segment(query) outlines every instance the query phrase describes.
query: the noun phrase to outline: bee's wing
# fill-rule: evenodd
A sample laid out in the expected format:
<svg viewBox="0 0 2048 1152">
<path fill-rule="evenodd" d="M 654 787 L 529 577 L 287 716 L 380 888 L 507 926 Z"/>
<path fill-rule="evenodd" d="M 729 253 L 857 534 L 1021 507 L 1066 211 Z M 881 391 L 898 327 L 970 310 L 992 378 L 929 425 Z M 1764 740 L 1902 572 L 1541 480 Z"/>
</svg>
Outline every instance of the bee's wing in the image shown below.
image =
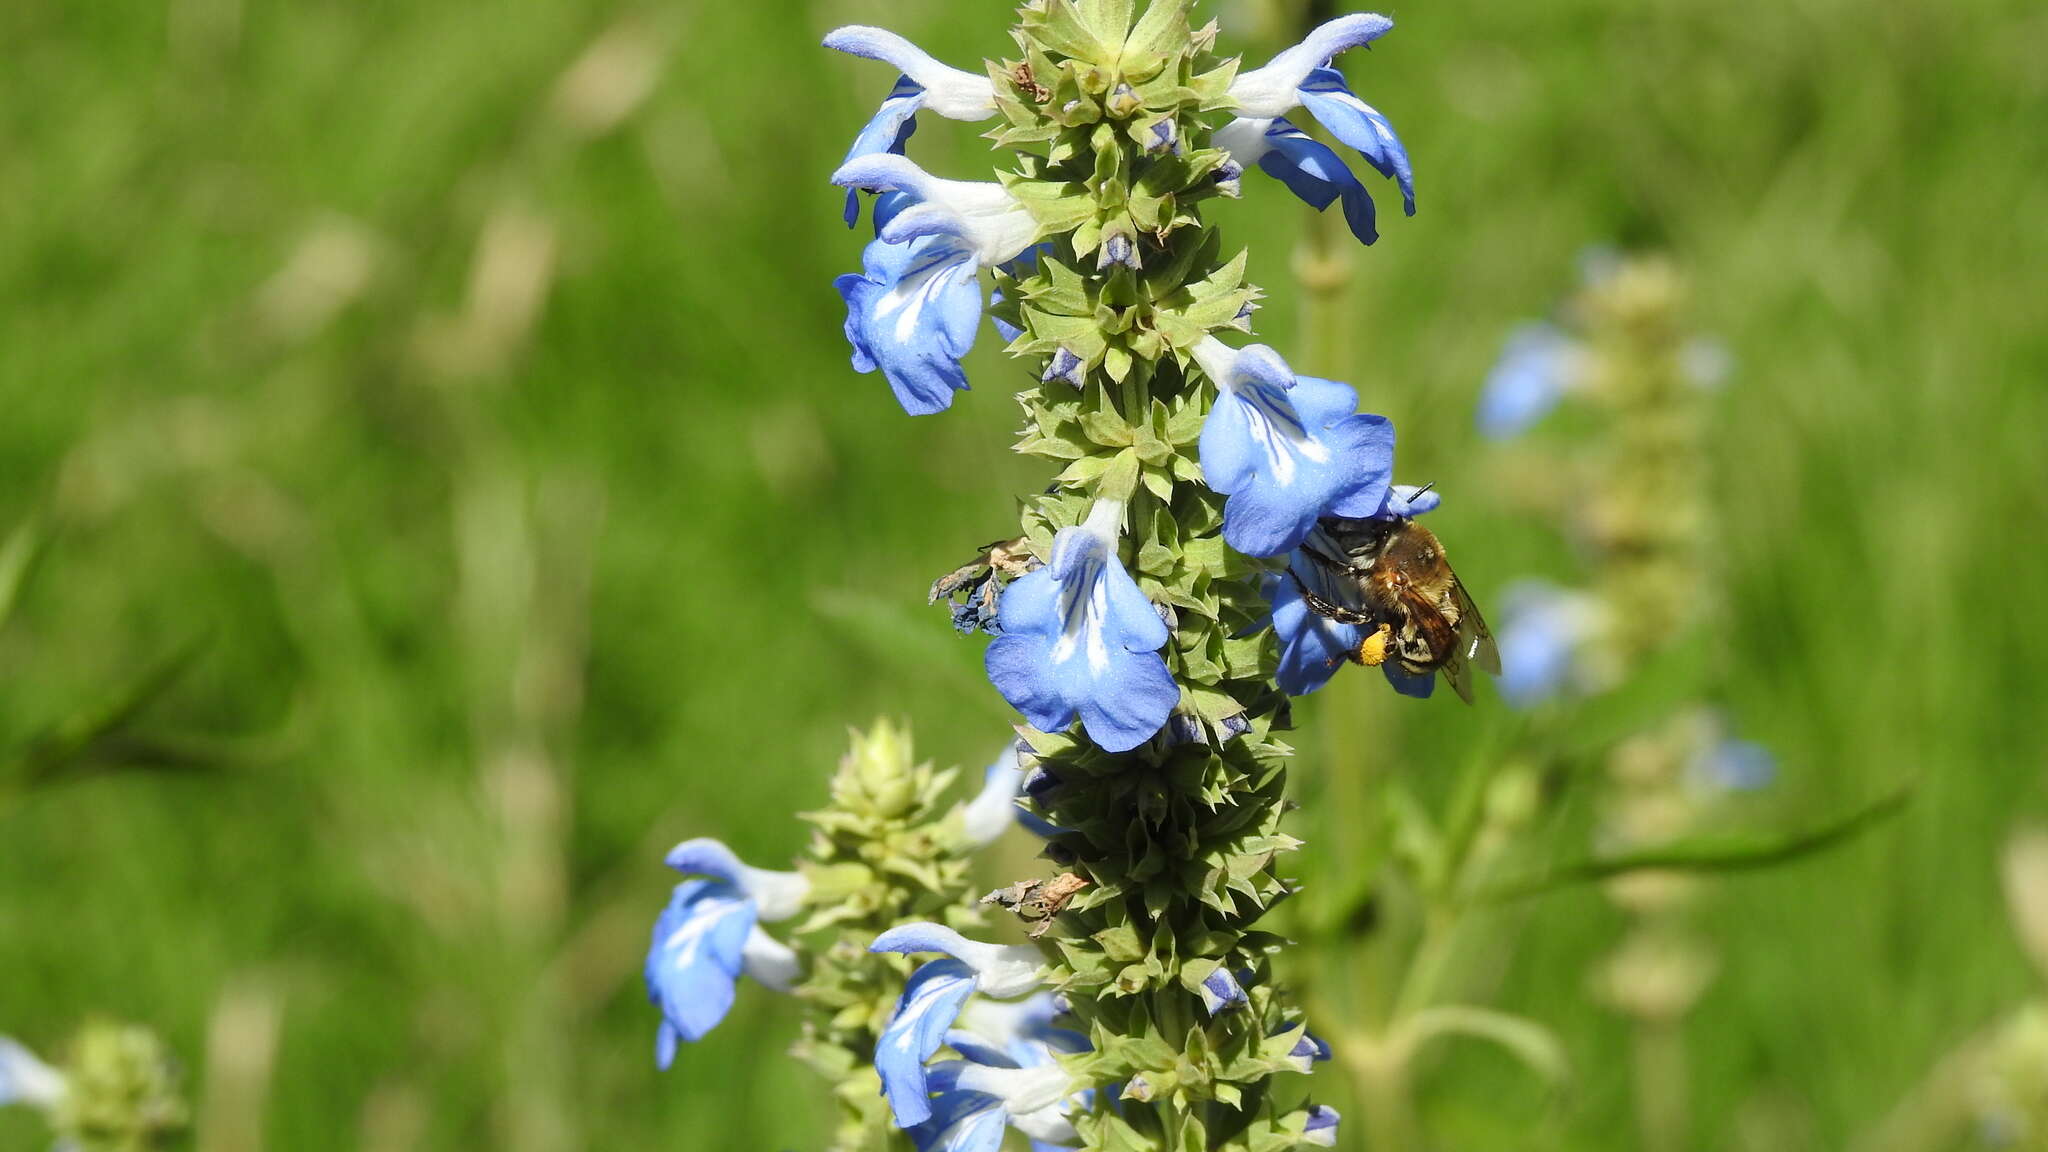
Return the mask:
<svg viewBox="0 0 2048 1152">
<path fill-rule="evenodd" d="M 1501 674 L 1500 656 L 1495 641 L 1480 611 L 1461 582 L 1454 580 L 1452 591 L 1460 610 L 1458 645 L 1458 658 L 1460 662 L 1470 660 L 1490 675 L 1497 677 Z"/>
</svg>

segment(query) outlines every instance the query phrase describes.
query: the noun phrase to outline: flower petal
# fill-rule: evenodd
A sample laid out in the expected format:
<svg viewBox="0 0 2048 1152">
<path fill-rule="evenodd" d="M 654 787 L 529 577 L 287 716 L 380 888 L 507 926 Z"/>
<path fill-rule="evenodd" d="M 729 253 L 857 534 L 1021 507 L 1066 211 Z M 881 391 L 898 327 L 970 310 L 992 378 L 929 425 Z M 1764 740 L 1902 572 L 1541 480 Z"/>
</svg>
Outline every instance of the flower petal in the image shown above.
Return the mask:
<svg viewBox="0 0 2048 1152">
<path fill-rule="evenodd" d="M 1019 811 L 1015 802 L 1023 786 L 1025 775 L 1019 764 L 1017 747 L 1013 742 L 985 769 L 984 784 L 974 799 L 962 807 L 963 831 L 970 844 L 984 845 L 993 841 L 1014 824 Z"/>
<path fill-rule="evenodd" d="M 1309 1109 L 1303 1132 L 1303 1142 L 1316 1146 L 1331 1147 L 1335 1145 L 1336 1132 L 1341 1116 L 1335 1109 L 1316 1104 Z"/>
<path fill-rule="evenodd" d="M 1228 90 L 1243 115 L 1250 117 L 1280 116 L 1299 103 L 1297 91 L 1314 69 L 1326 64 L 1336 53 L 1374 41 L 1393 27 L 1393 21 L 1381 14 L 1361 13 L 1341 17 L 1313 29 L 1303 41 L 1276 55 L 1265 67 L 1238 75 Z"/>
<path fill-rule="evenodd" d="M 709 838 L 696 838 L 677 845 L 666 857 L 666 865 L 681 873 L 711 876 L 735 886 L 744 895 L 755 902 L 757 920 L 773 922 L 789 918 L 799 912 L 810 891 L 810 881 L 800 873 L 759 869 L 747 866 L 722 842 Z"/>
<path fill-rule="evenodd" d="M 1249 1000 L 1245 991 L 1236 979 L 1226 968 L 1218 967 L 1203 979 L 1198 989 L 1198 993 L 1206 1010 L 1212 1015 L 1248 1004 Z"/>
<path fill-rule="evenodd" d="M 755 905 L 730 885 L 716 880 L 689 880 L 675 886 L 670 903 L 656 922 L 644 974 L 650 1000 L 659 1006 L 665 1021 L 682 1039 L 694 1042 L 704 1036 L 724 1018 L 734 999 L 734 982 L 743 969 L 745 945 L 755 926 Z M 672 1056 L 672 1042 L 663 1047 Z"/>
<path fill-rule="evenodd" d="M 1405 214 L 1413 216 L 1416 211 L 1412 165 L 1390 121 L 1351 92 L 1341 72 L 1330 66 L 1316 69 L 1298 93 L 1304 107 L 1341 142 L 1359 151 L 1381 176 L 1395 180 L 1403 193 Z"/>
<path fill-rule="evenodd" d="M 1295 575 L 1272 573 L 1265 578 L 1265 593 L 1273 607 L 1272 624 L 1280 645 L 1280 658 L 1275 680 L 1282 691 L 1292 696 L 1307 695 L 1325 685 L 1364 638 L 1359 628 L 1324 617 L 1309 608 L 1294 578 L 1299 576 L 1321 595 L 1330 596 L 1336 590 L 1327 588 L 1320 566 L 1309 562 L 1297 551 L 1291 559 L 1290 569 Z"/>
<path fill-rule="evenodd" d="M 1571 387 L 1576 345 L 1563 332 L 1548 324 L 1529 324 L 1518 328 L 1509 338 L 1483 386 L 1476 415 L 1481 434 L 1497 440 L 1518 435 L 1548 413 Z"/>
<path fill-rule="evenodd" d="M 977 974 L 980 990 L 987 995 L 1003 999 L 1011 998 L 1036 989 L 1043 983 L 1038 974 L 1044 959 L 1036 949 L 1024 946 L 1007 946 L 969 940 L 953 929 L 930 922 L 915 922 L 890 929 L 878 936 L 869 947 L 870 952 L 895 952 L 899 953 L 940 952 L 963 962 Z"/>
<path fill-rule="evenodd" d="M 955 393 L 969 387 L 960 360 L 971 350 L 978 330 L 983 301 L 973 252 L 949 236 L 931 236 L 906 244 L 871 242 L 864 255 L 865 275 L 839 277 L 835 284 L 848 308 L 845 331 L 853 350 L 853 367 L 860 372 L 881 369 L 900 405 L 911 415 L 928 415 L 949 408 Z"/>
<path fill-rule="evenodd" d="M 896 83 L 875 114 L 857 136 L 844 159 L 849 160 L 872 154 L 900 154 L 916 128 L 915 113 L 924 104 L 924 89 L 904 75 Z M 859 189 L 848 189 L 843 216 L 848 227 L 854 226 L 860 215 Z"/>
<path fill-rule="evenodd" d="M 910 1127 L 927 1121 L 932 1113 L 926 1063 L 938 1051 L 966 1001 L 975 991 L 978 981 L 975 971 L 959 959 L 948 958 L 930 961 L 917 969 L 908 980 L 893 1015 L 878 1037 L 873 1059 L 898 1127 Z"/>
<path fill-rule="evenodd" d="M 1263 172 L 1281 181 L 1299 198 L 1320 211 L 1341 198 L 1347 226 L 1358 241 L 1369 246 L 1378 240 L 1375 204 L 1367 190 L 1335 151 L 1304 133 L 1284 118 L 1275 118 L 1264 135 L 1268 147 L 1256 162 Z"/>
<path fill-rule="evenodd" d="M 46 1109 L 55 1107 L 65 1092 L 66 1082 L 62 1074 L 41 1060 L 27 1048 L 11 1038 L 0 1036 L 0 1106 L 23 1103 Z"/>
<path fill-rule="evenodd" d="M 928 106 L 939 115 L 951 119 L 969 121 L 983 120 L 996 112 L 993 85 L 989 78 L 944 65 L 898 34 L 879 28 L 855 25 L 835 29 L 823 42 L 825 47 L 862 57 L 889 63 L 928 90 Z"/>
<path fill-rule="evenodd" d="M 992 1096 L 973 1092 L 950 1092 L 932 1101 L 933 1117 L 910 1132 L 918 1152 L 999 1152 L 1007 1129 L 1008 1116 L 1001 1102 Z"/>
</svg>

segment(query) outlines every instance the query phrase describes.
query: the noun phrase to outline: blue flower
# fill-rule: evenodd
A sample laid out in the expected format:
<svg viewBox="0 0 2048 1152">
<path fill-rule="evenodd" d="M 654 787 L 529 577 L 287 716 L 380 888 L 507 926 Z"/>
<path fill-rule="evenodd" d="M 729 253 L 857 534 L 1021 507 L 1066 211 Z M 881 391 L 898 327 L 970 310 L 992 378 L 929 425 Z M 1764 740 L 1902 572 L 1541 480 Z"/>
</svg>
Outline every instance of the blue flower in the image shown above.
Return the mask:
<svg viewBox="0 0 2048 1152">
<path fill-rule="evenodd" d="M 1570 338 L 1550 324 L 1528 324 L 1517 329 L 1509 338 L 1483 386 L 1476 417 L 1480 431 L 1489 438 L 1502 439 L 1518 435 L 1550 411 L 1575 382 L 1577 346 Z"/>
<path fill-rule="evenodd" d="M 1238 76 L 1229 89 L 1241 117 L 1217 133 L 1218 144 L 1228 149 L 1238 166 L 1258 162 L 1263 170 L 1285 182 L 1298 196 L 1320 209 L 1342 195 L 1348 223 L 1359 240 L 1370 245 L 1377 237 L 1370 196 L 1331 150 L 1312 141 L 1282 117 L 1300 105 L 1343 144 L 1355 148 L 1380 175 L 1398 182 L 1407 215 L 1416 211 L 1412 166 L 1389 120 L 1350 91 L 1342 74 L 1328 63 L 1337 52 L 1368 44 L 1393 28 L 1392 20 L 1376 14 L 1353 14 L 1320 25 L 1301 42 L 1277 55 L 1267 66 Z"/>
<path fill-rule="evenodd" d="M 1346 224 L 1359 242 L 1369 245 L 1377 241 L 1376 209 L 1369 192 L 1332 149 L 1306 134 L 1284 117 L 1265 119 L 1235 119 L 1213 135 L 1216 146 L 1226 149 L 1237 168 L 1253 165 L 1285 184 L 1298 198 L 1320 211 L 1341 198 Z M 1226 185 L 1234 180 L 1234 175 L 1226 178 Z"/>
<path fill-rule="evenodd" d="M 0 1036 L 0 1107 L 20 1103 L 47 1110 L 55 1107 L 62 1098 L 66 1089 L 66 1081 L 62 1074 L 42 1061 L 23 1045 L 8 1037 Z"/>
<path fill-rule="evenodd" d="M 1540 581 L 1521 581 L 1505 590 L 1497 643 L 1503 667 L 1497 683 L 1502 697 L 1512 706 L 1524 709 L 1585 685 L 1587 674 L 1582 658 L 1586 644 L 1598 627 L 1599 609 L 1589 597 Z"/>
<path fill-rule="evenodd" d="M 1218 966 L 1203 979 L 1196 990 L 1206 1010 L 1213 1016 L 1249 1004 L 1249 998 L 1239 981 L 1225 968 Z"/>
<path fill-rule="evenodd" d="M 927 1062 L 943 1045 L 954 1042 L 954 1027 L 969 999 L 977 994 L 999 998 L 1012 998 L 1039 989 L 1042 958 L 1035 949 L 970 941 L 951 929 L 931 923 L 913 923 L 884 932 L 869 947 L 874 952 L 941 952 L 946 957 L 921 965 L 906 984 L 897 1007 L 878 1038 L 874 1060 L 894 1116 L 900 1128 L 924 1124 L 933 1117 Z M 971 1038 L 960 1037 L 962 1044 L 972 1044 Z"/>
<path fill-rule="evenodd" d="M 1315 1063 L 1327 1061 L 1332 1058 L 1332 1052 L 1328 1045 L 1304 1028 L 1287 1055 L 1288 1062 L 1297 1072 L 1310 1073 Z M 1283 1026 L 1274 1034 L 1283 1033 L 1290 1030 L 1289 1026 Z"/>
<path fill-rule="evenodd" d="M 1000 606 L 1002 633 L 989 647 L 984 664 L 991 681 L 1005 699 L 1041 731 L 1061 732 L 1079 718 L 1090 739 L 1106 750 L 1119 753 L 1137 747 L 1159 731 L 1179 700 L 1179 690 L 1158 651 L 1170 636 L 1165 624 L 1116 557 L 1116 541 L 1124 509 L 1114 501 L 1098 501 L 1087 522 L 1058 532 L 1049 564 L 1014 581 L 1005 589 Z"/>
<path fill-rule="evenodd" d="M 913 415 L 931 414 L 949 407 L 954 393 L 968 388 L 961 360 L 973 346 L 984 305 L 978 269 L 1009 263 L 1031 248 L 1037 236 L 1037 221 L 999 184 L 936 179 L 902 156 L 882 152 L 852 159 L 834 173 L 833 182 L 842 186 L 880 188 L 903 194 L 887 211 L 877 205 L 878 238 L 863 252 L 864 274 L 842 276 L 834 283 L 849 309 L 844 330 L 853 349 L 852 366 L 862 374 L 881 369 L 902 406 Z"/>
<path fill-rule="evenodd" d="M 909 1127 L 927 1122 L 932 1116 L 928 1062 L 943 1045 L 965 1002 L 977 991 L 978 974 L 963 961 L 949 957 L 928 962 L 917 969 L 906 984 L 893 1015 L 878 1037 L 873 1059 L 898 1127 Z"/>
<path fill-rule="evenodd" d="M 1388 499 L 1394 440 L 1393 426 L 1383 417 L 1356 413 L 1357 395 L 1348 385 L 1312 377 L 1297 377 L 1276 352 L 1261 344 L 1235 350 L 1208 336 L 1194 350 L 1194 356 L 1218 389 L 1218 401 L 1202 428 L 1199 447 L 1204 476 L 1210 488 L 1227 496 L 1223 529 L 1226 542 L 1236 551 L 1253 556 L 1279 555 L 1299 546 L 1321 516 L 1372 517 Z"/>
<path fill-rule="evenodd" d="M 1340 1116 L 1336 1109 L 1320 1105 L 1309 1107 L 1303 1130 L 1303 1141 L 1308 1144 L 1333 1148 Z"/>
<path fill-rule="evenodd" d="M 670 902 L 656 922 L 644 972 L 649 998 L 663 1013 L 655 1050 L 659 1068 L 671 1066 L 679 1041 L 698 1041 L 720 1022 L 732 1007 L 737 979 L 743 974 L 772 989 L 786 992 L 798 976 L 795 954 L 761 930 L 756 921 L 786 918 L 799 910 L 809 885 L 800 875 L 748 868 L 715 840 L 692 840 L 676 847 L 667 862 L 681 872 L 710 874 L 718 879 L 688 879 L 674 888 Z"/>
</svg>

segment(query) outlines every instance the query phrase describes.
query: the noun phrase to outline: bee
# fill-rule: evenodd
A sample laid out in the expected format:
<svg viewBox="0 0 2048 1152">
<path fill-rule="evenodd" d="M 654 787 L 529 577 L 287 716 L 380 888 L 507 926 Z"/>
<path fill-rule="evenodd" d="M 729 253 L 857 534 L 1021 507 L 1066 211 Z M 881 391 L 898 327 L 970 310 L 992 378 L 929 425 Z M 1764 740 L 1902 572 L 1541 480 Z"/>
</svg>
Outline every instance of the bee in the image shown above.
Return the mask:
<svg viewBox="0 0 2048 1152">
<path fill-rule="evenodd" d="M 1471 664 L 1497 677 L 1501 670 L 1497 646 L 1482 616 L 1450 565 L 1436 535 L 1411 518 L 1363 519 L 1324 517 L 1302 547 L 1332 595 L 1320 594 L 1289 569 L 1309 609 L 1327 618 L 1371 630 L 1349 657 L 1361 665 L 1378 666 L 1390 659 L 1406 674 L 1423 677 L 1440 671 L 1465 702 L 1473 702 Z"/>
</svg>

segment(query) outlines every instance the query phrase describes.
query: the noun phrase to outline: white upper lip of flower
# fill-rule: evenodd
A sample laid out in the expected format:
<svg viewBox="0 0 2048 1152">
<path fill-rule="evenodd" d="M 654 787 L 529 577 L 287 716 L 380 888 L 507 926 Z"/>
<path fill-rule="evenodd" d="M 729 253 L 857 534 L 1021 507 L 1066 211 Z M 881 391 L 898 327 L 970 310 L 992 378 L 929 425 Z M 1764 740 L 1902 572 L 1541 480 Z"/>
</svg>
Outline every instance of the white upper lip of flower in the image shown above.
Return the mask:
<svg viewBox="0 0 2048 1152">
<path fill-rule="evenodd" d="M 926 90 L 925 107 L 946 118 L 965 121 L 978 121 L 996 114 L 993 83 L 986 77 L 944 65 L 902 36 L 880 28 L 856 25 L 839 28 L 827 36 L 823 46 L 854 55 L 891 64 Z"/>
<path fill-rule="evenodd" d="M 1376 13 L 1357 13 L 1332 20 L 1311 31 L 1302 42 L 1279 53 L 1266 66 L 1238 76 L 1228 90 L 1244 117 L 1267 118 L 1280 116 L 1300 103 L 1297 91 L 1310 72 L 1328 62 L 1338 52 L 1368 43 L 1393 28 L 1392 20 Z"/>
<path fill-rule="evenodd" d="M 842 186 L 901 190 L 919 202 L 901 211 L 883 230 L 879 238 L 887 243 L 905 243 L 920 236 L 943 233 L 954 235 L 975 249 L 978 262 L 986 267 L 1004 264 L 1032 246 L 1040 231 L 1034 217 L 1000 183 L 959 181 L 934 177 L 904 156 L 878 153 L 846 162 L 833 174 L 832 183 Z"/>
</svg>

